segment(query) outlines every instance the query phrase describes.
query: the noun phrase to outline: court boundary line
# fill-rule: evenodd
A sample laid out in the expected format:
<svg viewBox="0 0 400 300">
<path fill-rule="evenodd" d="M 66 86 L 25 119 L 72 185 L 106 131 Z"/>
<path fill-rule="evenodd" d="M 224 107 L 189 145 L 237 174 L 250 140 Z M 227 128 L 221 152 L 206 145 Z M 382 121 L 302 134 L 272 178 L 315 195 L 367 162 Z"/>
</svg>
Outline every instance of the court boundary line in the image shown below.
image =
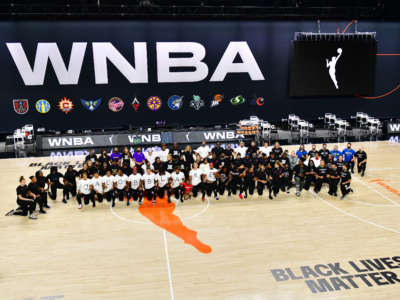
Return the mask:
<svg viewBox="0 0 400 300">
<path fill-rule="evenodd" d="M 391 204 L 378 204 L 367 202 L 360 201 L 356 200 L 348 200 L 348 201 L 353 203 L 357 203 L 368 206 L 383 207 L 395 207 L 395 205 Z"/>
<path fill-rule="evenodd" d="M 164 247 L 166 259 L 167 267 L 169 282 L 170 292 L 171 300 L 173 300 L 175 299 L 174 295 L 174 291 L 173 286 L 171 269 L 169 257 L 168 244 L 167 240 L 166 231 L 167 230 L 163 229 L 163 233 Z"/>
<path fill-rule="evenodd" d="M 400 234 L 400 231 L 374 222 L 368 220 L 358 216 L 350 213 L 334 205 L 321 197 L 317 194 L 314 195 L 321 201 L 328 206 L 329 206 L 342 213 L 343 214 L 356 219 L 360 221 L 361 222 L 374 226 L 381 229 L 395 233 Z"/>
</svg>

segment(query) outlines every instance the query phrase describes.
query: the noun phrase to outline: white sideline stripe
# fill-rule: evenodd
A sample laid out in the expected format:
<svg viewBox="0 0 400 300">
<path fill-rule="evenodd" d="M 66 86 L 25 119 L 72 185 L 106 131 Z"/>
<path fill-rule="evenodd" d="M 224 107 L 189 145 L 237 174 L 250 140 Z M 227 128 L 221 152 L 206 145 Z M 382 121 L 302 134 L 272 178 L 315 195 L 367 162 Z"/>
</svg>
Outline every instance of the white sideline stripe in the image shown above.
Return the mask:
<svg viewBox="0 0 400 300">
<path fill-rule="evenodd" d="M 400 234 L 400 231 L 389 227 L 384 226 L 368 220 L 360 217 L 356 215 L 350 213 L 340 208 L 325 200 L 318 195 L 314 195 L 317 197 L 328 206 L 329 206 L 342 213 L 345 215 L 349 216 L 358 220 L 361 222 L 374 226 L 381 229 L 399 234 Z"/>
<path fill-rule="evenodd" d="M 400 170 L 400 168 L 393 168 L 389 167 L 387 168 L 369 168 L 366 170 L 371 171 L 387 170 Z"/>
<path fill-rule="evenodd" d="M 395 206 L 400 207 L 400 204 L 397 202 L 389 198 L 378 191 L 370 186 L 370 185 L 365 183 L 361 180 L 354 176 L 353 178 L 360 183 L 369 189 L 373 191 L 380 196 L 385 199 L 394 204 Z"/>
<path fill-rule="evenodd" d="M 172 279 L 170 263 L 168 250 L 168 246 L 166 232 L 163 228 L 164 249 L 165 249 L 166 260 L 168 273 L 170 292 L 171 300 L 174 300 L 174 293 Z"/>
<path fill-rule="evenodd" d="M 391 204 L 378 204 L 367 202 L 360 201 L 356 200 L 346 200 L 353 203 L 358 203 L 363 205 L 379 207 L 395 207 L 395 205 Z"/>
</svg>

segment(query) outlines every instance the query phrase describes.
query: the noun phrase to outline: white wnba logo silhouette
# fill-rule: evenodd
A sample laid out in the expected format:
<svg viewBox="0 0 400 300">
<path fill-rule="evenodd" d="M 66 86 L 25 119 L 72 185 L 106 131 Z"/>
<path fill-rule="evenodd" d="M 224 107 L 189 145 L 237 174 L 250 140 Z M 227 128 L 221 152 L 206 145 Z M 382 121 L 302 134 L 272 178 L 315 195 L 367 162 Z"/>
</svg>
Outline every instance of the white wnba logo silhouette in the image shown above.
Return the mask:
<svg viewBox="0 0 400 300">
<path fill-rule="evenodd" d="M 330 62 L 327 58 L 326 61 L 326 67 L 329 68 L 329 74 L 337 90 L 338 89 L 339 89 L 335 74 L 336 72 L 336 64 L 340 57 L 342 53 L 342 48 L 338 48 L 337 50 L 338 56 L 333 56 Z"/>
</svg>

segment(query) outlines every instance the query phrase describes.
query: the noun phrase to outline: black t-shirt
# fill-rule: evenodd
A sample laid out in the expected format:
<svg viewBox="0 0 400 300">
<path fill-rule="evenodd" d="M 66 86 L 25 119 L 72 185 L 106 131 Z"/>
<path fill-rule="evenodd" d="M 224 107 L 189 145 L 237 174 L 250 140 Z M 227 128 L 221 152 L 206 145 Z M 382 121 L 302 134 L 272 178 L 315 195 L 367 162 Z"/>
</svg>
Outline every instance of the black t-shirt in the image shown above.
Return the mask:
<svg viewBox="0 0 400 300">
<path fill-rule="evenodd" d="M 270 152 L 275 154 L 275 158 L 279 158 L 283 152 L 282 148 L 281 147 L 275 148 L 277 147 L 274 147 L 270 150 L 272 151 Z"/>
<path fill-rule="evenodd" d="M 337 164 L 332 160 L 328 160 L 326 163 L 326 165 L 328 168 L 328 170 L 332 169 L 332 166 Z"/>
<path fill-rule="evenodd" d="M 61 173 L 57 172 L 55 173 L 51 173 L 47 175 L 47 179 L 51 182 L 59 182 L 59 179 L 63 177 L 63 175 Z"/>
<path fill-rule="evenodd" d="M 40 192 L 39 185 L 36 183 L 30 182 L 28 185 L 28 190 L 34 194 L 36 195 L 40 194 Z"/>
<path fill-rule="evenodd" d="M 341 183 L 348 181 L 350 178 L 351 180 L 351 175 L 349 171 L 340 171 Z"/>
<path fill-rule="evenodd" d="M 46 183 L 48 183 L 48 179 L 46 177 L 42 176 L 37 176 L 37 182 L 41 188 L 45 188 Z"/>
<path fill-rule="evenodd" d="M 128 164 L 129 167 L 130 163 L 130 160 L 132 157 L 131 153 L 129 152 L 127 153 L 122 153 L 122 158 L 123 162 L 121 163 L 126 164 Z"/>
<path fill-rule="evenodd" d="M 97 159 L 97 158 L 96 154 L 90 155 L 90 154 L 86 156 L 85 161 L 92 161 L 92 163 L 95 163 Z"/>
<path fill-rule="evenodd" d="M 358 163 L 359 163 L 365 160 L 366 158 L 367 160 L 367 155 L 365 151 L 362 151 L 358 150 L 355 154 L 355 155 L 357 158 Z"/>
<path fill-rule="evenodd" d="M 255 174 L 255 177 L 260 180 L 267 180 L 267 177 L 266 170 L 259 169 Z"/>
<path fill-rule="evenodd" d="M 170 149 L 169 153 L 174 157 L 179 158 L 181 153 L 181 151 L 182 150 L 173 148 L 171 149 Z"/>
<path fill-rule="evenodd" d="M 173 172 L 175 163 L 172 161 L 167 161 L 165 165 L 166 172 L 167 170 L 169 173 Z"/>
<path fill-rule="evenodd" d="M 18 197 L 18 195 L 20 195 L 25 198 L 28 198 L 28 188 L 25 184 L 24 186 L 19 185 L 16 189 L 17 196 L 17 200 L 19 200 Z"/>
<path fill-rule="evenodd" d="M 297 165 L 296 165 L 293 170 L 294 171 L 296 175 L 295 176 L 303 178 L 305 176 L 305 172 L 308 171 L 304 165 L 303 166 Z"/>
<path fill-rule="evenodd" d="M 345 162 L 343 161 L 341 162 L 337 161 L 336 164 L 339 171 L 341 171 L 343 166 L 345 165 Z"/>
<path fill-rule="evenodd" d="M 103 156 L 102 154 L 98 159 L 103 165 L 104 162 L 109 163 L 110 159 L 111 158 L 107 155 Z"/>
<path fill-rule="evenodd" d="M 155 172 L 162 172 L 160 171 L 165 170 L 165 166 L 163 162 L 158 162 L 160 163 L 155 162 L 154 164 L 153 162 L 153 167 Z"/>
<path fill-rule="evenodd" d="M 105 167 L 107 168 L 102 167 L 99 171 L 99 175 L 101 176 L 105 176 L 108 170 L 109 170 L 109 166 Z"/>
<path fill-rule="evenodd" d="M 336 170 L 332 169 L 328 169 L 327 175 L 328 174 L 331 176 L 335 177 L 339 176 L 339 173 L 337 169 Z M 333 178 L 336 179 L 338 178 Z"/>
<path fill-rule="evenodd" d="M 256 146 L 252 147 L 253 146 L 249 146 L 247 150 L 247 154 L 248 152 L 251 156 L 253 153 L 258 153 L 256 152 L 260 149 Z"/>
<path fill-rule="evenodd" d="M 111 165 L 110 168 L 111 174 L 115 176 L 116 174 L 117 176 L 118 171 L 120 168 L 120 166 L 116 165 Z"/>
<path fill-rule="evenodd" d="M 315 170 L 318 176 L 323 176 L 325 178 L 327 174 L 328 169 L 325 165 L 324 167 L 320 166 L 315 169 L 317 170 Z"/>
<path fill-rule="evenodd" d="M 233 154 L 233 149 L 225 149 L 224 151 L 225 155 L 230 156 Z"/>
<path fill-rule="evenodd" d="M 126 176 L 130 176 L 132 173 L 132 169 L 128 167 L 124 168 L 123 166 L 122 168 L 123 174 L 128 175 Z"/>
<path fill-rule="evenodd" d="M 310 157 L 311 158 L 315 157 L 317 152 L 316 150 L 310 150 L 308 153 L 308 154 Z"/>
<path fill-rule="evenodd" d="M 254 183 L 254 181 L 255 173 L 253 172 L 246 172 L 246 175 L 244 177 L 244 182 L 248 184 Z"/>
<path fill-rule="evenodd" d="M 76 184 L 76 181 L 77 171 L 73 170 L 71 171 L 67 171 L 64 175 L 64 179 L 73 184 Z"/>
<path fill-rule="evenodd" d="M 321 149 L 320 151 L 319 149 L 319 154 L 323 160 L 327 161 L 330 153 L 331 152 L 327 149 Z"/>
<path fill-rule="evenodd" d="M 224 149 L 220 146 L 219 147 L 217 146 L 215 147 L 211 150 L 211 152 L 216 154 L 217 157 L 220 157 L 221 154 L 224 153 Z"/>
</svg>

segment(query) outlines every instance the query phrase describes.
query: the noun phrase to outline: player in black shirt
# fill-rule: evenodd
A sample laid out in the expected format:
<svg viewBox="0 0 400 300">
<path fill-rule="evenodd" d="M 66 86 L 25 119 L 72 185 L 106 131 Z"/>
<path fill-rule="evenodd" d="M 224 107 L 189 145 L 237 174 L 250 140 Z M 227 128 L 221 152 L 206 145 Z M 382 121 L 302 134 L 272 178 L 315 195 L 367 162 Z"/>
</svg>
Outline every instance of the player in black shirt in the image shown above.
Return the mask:
<svg viewBox="0 0 400 300">
<path fill-rule="evenodd" d="M 249 193 L 249 195 L 253 195 L 255 188 L 255 175 L 254 166 L 252 165 L 251 164 L 250 168 L 246 169 L 245 170 L 241 175 L 243 182 L 242 194 L 244 191 L 244 198 L 247 198 Z"/>
<path fill-rule="evenodd" d="M 180 151 L 179 147 L 177 143 L 174 143 L 172 147 L 169 151 L 169 153 L 174 157 L 172 158 L 179 159 L 181 155 L 181 149 Z"/>
<path fill-rule="evenodd" d="M 222 165 L 220 165 L 218 172 L 218 178 L 217 176 L 218 184 L 218 191 L 220 195 L 222 195 L 224 194 L 228 184 L 229 176 L 229 172 L 227 167 Z M 194 186 L 193 189 L 194 191 Z M 196 193 L 197 195 L 197 192 Z"/>
<path fill-rule="evenodd" d="M 281 155 L 283 151 L 281 147 L 280 148 L 280 143 L 277 141 L 276 141 L 274 146 L 271 150 L 271 154 L 274 154 L 275 155 L 275 159 L 279 159 L 279 158 Z M 274 164 L 274 162 L 272 163 L 271 161 L 271 164 Z"/>
<path fill-rule="evenodd" d="M 107 152 L 106 150 L 103 150 L 101 155 L 98 157 L 98 161 L 103 164 L 106 163 L 107 163 L 108 166 L 110 162 L 110 157 Z"/>
<path fill-rule="evenodd" d="M 309 160 L 309 162 L 308 166 L 305 166 L 305 178 L 304 189 L 308 191 L 312 183 L 314 183 L 316 178 L 315 177 L 315 169 L 314 162 L 311 160 Z"/>
<path fill-rule="evenodd" d="M 328 168 L 327 179 L 328 177 L 329 186 L 329 190 L 328 194 L 336 197 L 337 195 L 338 184 L 340 180 L 340 175 L 335 164 L 334 165 L 333 163 L 331 168 Z"/>
<path fill-rule="evenodd" d="M 329 157 L 330 153 L 329 149 L 327 149 L 327 145 L 325 143 L 322 145 L 322 149 L 319 150 L 319 154 L 322 159 L 326 162 L 327 162 Z"/>
<path fill-rule="evenodd" d="M 263 192 L 267 184 L 268 180 L 266 171 L 264 166 L 260 164 L 258 167 L 257 171 L 255 173 L 255 182 L 257 182 L 257 192 L 259 196 L 263 196 Z M 272 199 L 271 194 L 270 195 L 270 199 Z"/>
<path fill-rule="evenodd" d="M 217 142 L 215 146 L 215 147 L 212 148 L 211 152 L 215 154 L 217 156 L 215 157 L 220 157 L 223 152 L 224 154 L 224 149 L 225 148 L 221 147 L 220 142 Z"/>
<path fill-rule="evenodd" d="M 367 155 L 362 146 L 355 154 L 355 156 L 357 160 L 357 171 L 359 174 L 360 172 L 362 177 L 363 177 L 365 173 L 367 161 Z"/>
<path fill-rule="evenodd" d="M 157 156 L 155 159 L 155 162 L 153 164 L 153 172 L 156 173 L 161 173 L 159 172 L 163 171 L 165 172 L 165 168 L 166 170 L 164 163 L 162 163 L 160 157 Z"/>
<path fill-rule="evenodd" d="M 282 171 L 281 173 L 281 168 L 278 160 L 274 165 L 274 167 L 272 171 L 272 188 L 274 196 L 275 198 L 277 195 L 281 187 L 282 180 L 283 174 L 281 177 Z"/>
<path fill-rule="evenodd" d="M 255 141 L 251 141 L 250 145 L 247 150 L 247 153 L 250 154 L 251 157 L 253 154 L 253 153 L 257 153 L 259 149 L 258 146 L 257 146 Z"/>
<path fill-rule="evenodd" d="M 338 158 L 338 160 L 336 162 L 337 168 L 340 173 L 343 167 L 344 165 L 345 167 L 345 162 L 343 161 L 343 157 L 341 154 Z"/>
<path fill-rule="evenodd" d="M 229 157 L 232 157 L 233 155 L 233 149 L 231 148 L 231 144 L 227 144 L 225 149 L 224 154 Z"/>
<path fill-rule="evenodd" d="M 40 170 L 35 173 L 35 176 L 41 192 L 41 198 L 43 199 L 44 205 L 45 208 L 49 209 L 50 207 L 48 204 L 47 198 L 48 196 L 48 186 L 46 189 L 46 184 L 48 185 L 48 180 L 47 177 L 44 176 L 42 171 Z"/>
<path fill-rule="evenodd" d="M 57 167 L 54 166 L 50 168 L 50 173 L 47 177 L 49 181 L 50 191 L 49 195 L 51 199 L 56 200 L 57 196 L 57 189 L 63 189 L 63 184 L 61 184 L 59 180 L 64 176 L 60 173 L 58 171 Z"/>
<path fill-rule="evenodd" d="M 316 149 L 316 145 L 314 144 L 313 143 L 312 148 L 308 153 L 309 158 L 311 158 L 315 157 L 315 156 L 318 151 Z"/>
<path fill-rule="evenodd" d="M 113 159 L 111 163 L 110 170 L 112 175 L 115 176 L 118 174 L 118 169 L 119 171 L 120 167 L 118 164 L 118 160 L 114 159 L 114 161 Z"/>
<path fill-rule="evenodd" d="M 97 160 L 97 155 L 96 155 L 94 150 L 92 150 L 94 149 L 90 150 L 89 155 L 86 156 L 85 161 L 85 162 L 90 161 L 94 164 Z"/>
<path fill-rule="evenodd" d="M 315 193 L 319 193 L 321 189 L 323 183 L 327 183 L 328 181 L 327 175 L 328 173 L 328 169 L 326 166 L 324 161 L 322 160 L 319 167 L 315 168 L 315 182 L 314 191 Z"/>
<path fill-rule="evenodd" d="M 230 195 L 232 194 L 236 195 L 236 193 L 239 189 L 239 194 L 242 189 L 242 184 L 243 184 L 241 175 L 243 171 L 243 169 L 240 169 L 239 166 L 235 165 L 233 165 L 232 169 L 230 172 L 228 182 L 228 197 L 232 196 Z"/>
<path fill-rule="evenodd" d="M 130 152 L 128 147 L 124 147 L 122 154 L 122 165 L 126 164 L 128 167 L 129 168 L 130 168 L 132 156 L 131 152 Z"/>
<path fill-rule="evenodd" d="M 354 192 L 353 191 L 350 187 L 351 179 L 351 175 L 346 166 L 343 166 L 341 171 L 340 172 L 340 179 L 341 177 L 340 186 L 342 195 L 341 199 L 344 199 L 346 195 L 350 192 Z"/>
<path fill-rule="evenodd" d="M 37 219 L 37 217 L 32 213 L 35 211 L 36 205 L 35 201 L 31 195 L 31 193 L 28 189 L 26 182 L 23 176 L 21 176 L 19 180 L 20 183 L 16 189 L 17 197 L 17 203 L 23 211 L 23 215 L 27 216 L 31 219 Z"/>
<path fill-rule="evenodd" d="M 289 165 L 289 161 L 287 161 L 283 166 L 281 170 L 281 176 L 280 174 L 281 179 L 281 183 L 280 186 L 282 191 L 286 191 L 286 193 L 289 193 L 289 189 L 292 187 L 291 176 L 291 171 Z"/>
<path fill-rule="evenodd" d="M 299 160 L 298 164 L 294 167 L 293 172 L 294 178 L 295 176 L 296 192 L 296 196 L 299 197 L 305 183 L 306 174 L 304 174 L 308 171 L 306 165 L 305 167 L 304 162 L 303 160 Z"/>
<path fill-rule="evenodd" d="M 35 203 L 39 205 L 40 210 L 38 211 L 42 214 L 46 214 L 46 211 L 44 211 L 44 202 L 41 196 L 40 188 L 37 182 L 37 180 L 35 176 L 32 176 L 30 177 L 31 181 L 28 185 L 28 191 L 30 192 L 30 196 L 34 198 Z"/>
<path fill-rule="evenodd" d="M 64 204 L 68 202 L 65 200 L 69 200 L 69 195 L 71 192 L 72 196 L 76 196 L 76 187 L 77 189 L 76 180 L 77 175 L 78 177 L 78 173 L 76 170 L 75 171 L 71 165 L 69 165 L 66 172 L 65 171 L 64 177 L 63 200 Z"/>
</svg>

